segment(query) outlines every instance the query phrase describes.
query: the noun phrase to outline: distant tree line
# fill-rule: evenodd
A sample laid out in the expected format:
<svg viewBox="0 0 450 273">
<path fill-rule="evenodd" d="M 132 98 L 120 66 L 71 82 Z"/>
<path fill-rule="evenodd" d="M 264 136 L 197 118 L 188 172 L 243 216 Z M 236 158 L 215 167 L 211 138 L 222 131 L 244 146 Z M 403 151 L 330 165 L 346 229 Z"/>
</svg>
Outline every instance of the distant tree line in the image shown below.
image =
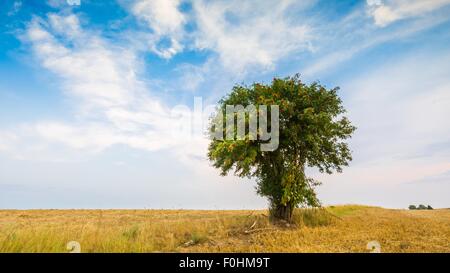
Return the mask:
<svg viewBox="0 0 450 273">
<path fill-rule="evenodd" d="M 422 204 L 418 205 L 417 207 L 414 205 L 410 205 L 409 208 L 411 210 L 431 210 L 433 209 L 430 205 L 426 206 Z"/>
</svg>

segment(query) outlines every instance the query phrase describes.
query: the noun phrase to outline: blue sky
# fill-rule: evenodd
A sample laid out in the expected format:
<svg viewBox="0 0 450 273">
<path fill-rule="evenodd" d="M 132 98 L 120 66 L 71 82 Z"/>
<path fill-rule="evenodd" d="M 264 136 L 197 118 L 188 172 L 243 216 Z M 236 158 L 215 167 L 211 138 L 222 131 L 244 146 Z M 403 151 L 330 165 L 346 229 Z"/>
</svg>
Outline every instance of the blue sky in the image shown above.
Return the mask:
<svg viewBox="0 0 450 273">
<path fill-rule="evenodd" d="M 400 208 L 419 203 L 429 204 L 435 207 L 450 207 L 450 54 L 450 0 L 284 1 L 236 1 L 131 0 L 103 1 L 81 0 L 79 5 L 70 5 L 66 0 L 8 0 L 0 2 L 0 208 L 174 208 L 245 209 L 266 207 L 266 201 L 254 193 L 255 181 L 221 176 L 206 160 L 207 140 L 201 136 L 173 135 L 171 129 L 180 121 L 172 110 L 181 104 L 193 108 L 195 96 L 202 99 L 204 105 L 213 104 L 238 83 L 269 82 L 273 78 L 300 73 L 305 82 L 319 81 L 328 87 L 338 86 L 349 116 L 358 129 L 350 142 L 354 160 L 342 174 L 324 175 L 311 168 L 309 174 L 323 182 L 318 191 L 323 204 L 355 203 Z"/>
</svg>

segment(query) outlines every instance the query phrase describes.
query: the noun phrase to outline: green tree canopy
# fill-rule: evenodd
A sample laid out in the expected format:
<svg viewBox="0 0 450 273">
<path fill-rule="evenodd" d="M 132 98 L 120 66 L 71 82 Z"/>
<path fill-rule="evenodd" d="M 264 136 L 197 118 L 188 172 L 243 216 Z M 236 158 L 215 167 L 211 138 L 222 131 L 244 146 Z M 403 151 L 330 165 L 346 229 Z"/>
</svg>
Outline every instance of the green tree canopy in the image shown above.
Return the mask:
<svg viewBox="0 0 450 273">
<path fill-rule="evenodd" d="M 247 130 L 245 139 L 212 139 L 208 151 L 208 156 L 215 167 L 221 169 L 221 174 L 225 175 L 232 171 L 239 177 L 257 177 L 257 193 L 269 199 L 271 206 L 271 217 L 291 221 L 293 209 L 299 205 L 318 207 L 320 203 L 314 191 L 319 182 L 307 177 L 305 173 L 305 167 L 317 167 L 320 172 L 325 172 L 330 174 L 334 171 L 341 172 L 343 166 L 347 166 L 352 157 L 346 139 L 350 138 L 355 129 L 344 115 L 345 111 L 341 100 L 337 94 L 338 88 L 328 89 L 316 82 L 308 85 L 302 82 L 298 74 L 293 77 L 276 78 L 268 85 L 256 83 L 250 86 L 236 85 L 229 94 L 220 100 L 217 112 L 210 125 L 211 134 L 216 130 L 217 120 L 225 116 L 227 105 L 241 105 L 245 107 L 249 105 L 278 105 L 279 111 L 279 144 L 276 150 L 270 151 L 261 151 L 261 144 L 268 142 L 260 139 L 252 141 Z M 246 112 L 246 122 L 247 126 L 251 114 Z M 273 126 L 269 123 L 269 129 Z"/>
</svg>

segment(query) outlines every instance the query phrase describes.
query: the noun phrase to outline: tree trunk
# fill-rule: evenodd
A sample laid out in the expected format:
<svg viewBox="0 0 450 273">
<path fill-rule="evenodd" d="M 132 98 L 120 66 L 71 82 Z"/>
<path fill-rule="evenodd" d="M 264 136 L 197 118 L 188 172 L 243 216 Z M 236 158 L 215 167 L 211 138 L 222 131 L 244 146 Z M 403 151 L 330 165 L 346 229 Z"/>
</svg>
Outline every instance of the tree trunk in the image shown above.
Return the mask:
<svg viewBox="0 0 450 273">
<path fill-rule="evenodd" d="M 273 207 L 271 212 L 273 220 L 283 220 L 287 222 L 291 222 L 292 220 L 293 208 L 292 204 L 288 203 L 285 205 L 283 205 L 279 204 Z"/>
</svg>

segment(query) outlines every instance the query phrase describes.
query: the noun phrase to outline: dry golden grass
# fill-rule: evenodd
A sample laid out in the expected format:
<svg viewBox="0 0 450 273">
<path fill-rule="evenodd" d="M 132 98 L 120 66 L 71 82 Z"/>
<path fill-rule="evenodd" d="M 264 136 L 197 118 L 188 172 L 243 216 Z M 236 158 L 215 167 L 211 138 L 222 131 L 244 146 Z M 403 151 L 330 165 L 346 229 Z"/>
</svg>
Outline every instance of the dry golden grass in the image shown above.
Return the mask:
<svg viewBox="0 0 450 273">
<path fill-rule="evenodd" d="M 8 210 L 0 211 L 0 252 L 68 252 L 65 245 L 70 241 L 78 241 L 81 245 L 81 252 L 368 252 L 366 246 L 369 241 L 375 240 L 380 243 L 382 252 L 450 252 L 450 210 L 411 211 L 403 210 L 391 210 L 373 207 L 355 206 L 337 206 L 319 210 L 297 210 L 295 214 L 295 225 L 271 225 L 267 219 L 267 211 L 201 211 L 179 210 Z"/>
</svg>

